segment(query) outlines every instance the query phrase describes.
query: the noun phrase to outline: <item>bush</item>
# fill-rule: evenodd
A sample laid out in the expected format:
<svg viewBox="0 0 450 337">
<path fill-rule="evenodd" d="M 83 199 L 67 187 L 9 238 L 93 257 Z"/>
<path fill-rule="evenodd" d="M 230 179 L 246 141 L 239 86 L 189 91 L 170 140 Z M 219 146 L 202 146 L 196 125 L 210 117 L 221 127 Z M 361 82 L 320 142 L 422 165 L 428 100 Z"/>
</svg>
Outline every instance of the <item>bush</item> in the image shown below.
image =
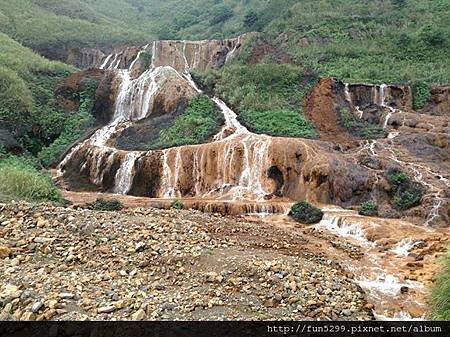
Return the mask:
<svg viewBox="0 0 450 337">
<path fill-rule="evenodd" d="M 430 318 L 434 320 L 443 320 L 447 321 L 450 320 L 450 257 L 450 247 L 449 245 L 447 255 L 442 259 L 443 269 L 439 275 L 438 275 L 431 294 L 430 299 L 432 310 L 431 308 Z"/>
<path fill-rule="evenodd" d="M 420 83 L 416 83 L 413 87 L 413 105 L 414 109 L 419 109 L 423 108 L 426 104 L 431 94 L 429 86 L 425 83 L 423 82 L 418 82 Z"/>
<path fill-rule="evenodd" d="M 320 209 L 305 201 L 301 201 L 293 205 L 289 214 L 293 218 L 297 221 L 303 223 L 308 224 L 312 224 L 317 223 L 321 221 L 323 216 L 323 212 Z"/>
<path fill-rule="evenodd" d="M 0 160 L 0 201 L 23 200 L 37 202 L 41 202 L 50 201 L 59 203 L 62 202 L 62 197 L 60 192 L 53 184 L 51 177 L 39 171 L 34 165 L 35 163 L 31 160 L 3 154 Z"/>
<path fill-rule="evenodd" d="M 123 209 L 124 208 L 123 204 L 119 201 L 115 199 L 110 200 L 106 200 L 101 198 L 98 198 L 95 202 L 89 205 L 89 209 L 100 211 L 119 211 Z"/>
<path fill-rule="evenodd" d="M 172 209 L 176 209 L 180 210 L 184 208 L 184 206 L 182 202 L 178 200 L 175 200 L 171 203 L 170 208 Z"/>
<path fill-rule="evenodd" d="M 372 201 L 366 201 L 368 202 L 364 202 L 359 209 L 358 212 L 360 215 L 369 216 L 378 216 L 378 206 Z"/>
<path fill-rule="evenodd" d="M 408 178 L 407 174 L 402 171 L 398 170 L 390 170 L 387 175 L 389 183 L 394 186 L 396 186 L 396 187 L 406 183 L 409 181 L 409 176 Z"/>
<path fill-rule="evenodd" d="M 214 25 L 225 22 L 233 16 L 233 10 L 229 7 L 225 5 L 221 5 L 214 8 L 213 7 L 214 12 L 211 14 L 213 15 L 211 19 L 210 20 L 210 25 Z"/>
<path fill-rule="evenodd" d="M 389 182 L 393 188 L 393 195 L 391 201 L 391 203 L 395 209 L 400 210 L 406 210 L 411 208 L 420 204 L 424 191 L 422 186 L 418 183 L 411 181 L 407 174 L 402 171 L 396 169 L 392 169 L 387 172 L 387 178 Z"/>
</svg>

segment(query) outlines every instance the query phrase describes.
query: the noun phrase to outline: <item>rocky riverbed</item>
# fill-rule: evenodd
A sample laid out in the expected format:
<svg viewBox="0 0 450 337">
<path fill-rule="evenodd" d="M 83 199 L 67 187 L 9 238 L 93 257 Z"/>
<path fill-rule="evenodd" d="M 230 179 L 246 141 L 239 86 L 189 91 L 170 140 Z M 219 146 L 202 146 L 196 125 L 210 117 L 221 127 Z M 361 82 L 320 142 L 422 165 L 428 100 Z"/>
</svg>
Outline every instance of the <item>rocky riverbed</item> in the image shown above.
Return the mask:
<svg viewBox="0 0 450 337">
<path fill-rule="evenodd" d="M 309 237 L 300 231 L 293 233 L 261 222 L 235 217 L 227 217 L 190 210 L 129 209 L 118 212 L 105 212 L 21 203 L 0 205 L 0 320 L 209 320 L 326 319 L 350 319 L 365 320 L 373 318 L 371 313 L 372 305 L 367 303 L 365 293 L 354 281 L 354 276 L 346 272 L 335 261 L 309 249 Z"/>
</svg>

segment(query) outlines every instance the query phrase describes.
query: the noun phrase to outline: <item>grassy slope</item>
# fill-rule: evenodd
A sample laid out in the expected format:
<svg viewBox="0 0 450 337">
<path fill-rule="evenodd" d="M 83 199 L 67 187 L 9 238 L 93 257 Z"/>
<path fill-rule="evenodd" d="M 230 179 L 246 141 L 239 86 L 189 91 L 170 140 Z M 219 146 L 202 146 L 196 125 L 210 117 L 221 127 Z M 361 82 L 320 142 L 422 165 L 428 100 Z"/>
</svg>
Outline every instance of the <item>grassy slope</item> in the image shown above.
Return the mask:
<svg viewBox="0 0 450 337">
<path fill-rule="evenodd" d="M 450 77 L 450 66 L 447 60 L 449 45 L 450 27 L 447 19 L 450 13 L 450 4 L 445 0 L 381 0 L 368 2 L 364 0 L 271 0 L 267 1 L 247 0 L 92 0 L 0 0 L 0 30 L 28 46 L 34 47 L 51 44 L 74 43 L 92 45 L 106 45 L 118 42 L 142 42 L 157 38 L 174 38 L 197 39 L 232 36 L 242 32 L 255 30 L 262 31 L 276 45 L 291 52 L 299 63 L 315 70 L 322 75 L 332 75 L 348 81 L 430 83 L 446 83 Z M 302 37 L 308 41 L 308 45 L 297 43 Z M 245 16 L 250 13 L 252 18 L 245 21 Z"/>
<path fill-rule="evenodd" d="M 430 300 L 431 300 L 432 308 L 429 318 L 435 320 L 450 320 L 450 257 L 450 247 L 449 245 L 447 253 L 442 259 L 442 266 L 443 268 L 440 274 L 438 274 L 437 279 L 432 292 Z"/>
<path fill-rule="evenodd" d="M 64 115 L 56 106 L 53 91 L 59 80 L 75 69 L 59 62 L 52 62 L 42 57 L 0 32 L 0 102 L 1 100 L 0 113 L 1 129 L 10 131 L 15 138 L 30 152 L 35 153 L 59 134 L 64 122 Z"/>
</svg>

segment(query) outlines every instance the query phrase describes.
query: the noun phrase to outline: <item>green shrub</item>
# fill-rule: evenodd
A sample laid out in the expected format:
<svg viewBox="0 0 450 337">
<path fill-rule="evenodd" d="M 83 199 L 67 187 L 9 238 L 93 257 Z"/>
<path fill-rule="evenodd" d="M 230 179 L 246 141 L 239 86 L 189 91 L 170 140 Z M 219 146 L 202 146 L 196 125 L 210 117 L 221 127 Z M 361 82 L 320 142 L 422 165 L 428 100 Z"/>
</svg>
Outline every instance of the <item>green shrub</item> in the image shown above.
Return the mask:
<svg viewBox="0 0 450 337">
<path fill-rule="evenodd" d="M 323 212 L 318 208 L 311 204 L 305 201 L 301 201 L 293 205 L 289 214 L 293 218 L 297 221 L 303 223 L 308 224 L 312 224 L 320 222 L 323 216 Z"/>
<path fill-rule="evenodd" d="M 180 210 L 184 208 L 184 206 L 182 202 L 178 200 L 175 200 L 171 203 L 170 208 L 175 209 L 176 209 Z"/>
<path fill-rule="evenodd" d="M 377 204 L 372 201 L 366 201 L 368 202 L 364 202 L 359 209 L 358 212 L 360 215 L 369 216 L 378 216 L 378 208 Z"/>
<path fill-rule="evenodd" d="M 316 77 L 306 72 L 299 67 L 291 65 L 267 63 L 248 66 L 249 65 L 233 64 L 227 66 L 221 71 L 211 71 L 203 73 L 195 72 L 194 79 L 199 80 L 201 86 L 211 92 L 220 96 L 234 108 L 238 114 L 239 120 L 248 128 L 254 132 L 280 136 L 300 137 L 313 138 L 317 136 L 312 123 L 303 116 L 301 109 L 303 99 L 316 81 Z"/>
<path fill-rule="evenodd" d="M 411 208 L 420 204 L 424 191 L 423 187 L 418 183 L 411 181 L 407 174 L 402 171 L 396 169 L 392 169 L 387 172 L 387 178 L 393 189 L 393 193 L 392 197 L 391 202 L 394 208 L 400 210 L 406 210 Z"/>
<path fill-rule="evenodd" d="M 440 274 L 438 274 L 435 285 L 434 284 L 430 298 L 431 306 L 431 311 L 429 315 L 430 319 L 437 320 L 450 321 L 450 245 L 447 250 L 447 254 L 442 258 L 443 269 Z"/>
<path fill-rule="evenodd" d="M 431 94 L 429 86 L 424 82 L 420 82 L 413 85 L 413 105 L 414 109 L 419 109 L 423 108 L 426 104 Z"/>
<path fill-rule="evenodd" d="M 41 172 L 34 166 L 36 162 L 31 159 L 17 157 L 13 156 L 3 155 L 0 159 L 0 201 L 22 200 L 38 202 L 52 201 L 58 203 L 62 202 L 62 197 L 60 192 L 53 184 L 51 177 Z"/>
<path fill-rule="evenodd" d="M 124 208 L 123 204 L 119 201 L 115 199 L 110 200 L 106 200 L 101 198 L 99 198 L 94 202 L 89 205 L 89 209 L 100 211 L 119 211 L 123 209 Z"/>
<path fill-rule="evenodd" d="M 399 186 L 408 182 L 409 180 L 409 178 L 406 173 L 402 172 L 404 171 L 396 170 L 395 169 L 393 170 L 388 171 L 387 177 L 390 184 L 395 186 Z"/>
</svg>

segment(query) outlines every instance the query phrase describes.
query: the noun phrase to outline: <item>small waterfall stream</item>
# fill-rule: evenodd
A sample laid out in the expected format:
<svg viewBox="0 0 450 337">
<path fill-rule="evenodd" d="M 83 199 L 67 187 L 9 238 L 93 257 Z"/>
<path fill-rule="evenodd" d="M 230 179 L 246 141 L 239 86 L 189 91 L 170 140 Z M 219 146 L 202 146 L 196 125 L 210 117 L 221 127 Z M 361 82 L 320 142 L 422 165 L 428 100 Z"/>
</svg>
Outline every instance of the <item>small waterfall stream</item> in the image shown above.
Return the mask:
<svg viewBox="0 0 450 337">
<path fill-rule="evenodd" d="M 414 180 L 428 188 L 429 192 L 428 196 L 431 196 L 434 200 L 433 205 L 428 215 L 424 224 L 426 226 L 430 225 L 433 220 L 439 216 L 439 209 L 443 204 L 443 200 L 442 196 L 444 192 L 443 189 L 429 183 L 424 179 L 424 175 L 432 177 L 438 177 L 446 186 L 450 186 L 449 181 L 441 175 L 433 171 L 424 165 L 417 164 L 412 162 L 407 162 L 399 159 L 397 153 L 393 150 L 391 146 L 385 146 L 380 142 L 375 140 L 364 141 L 362 148 L 357 153 L 361 153 L 365 151 L 370 155 L 376 157 L 380 155 L 375 150 L 377 146 L 381 147 L 390 154 L 389 158 L 403 167 L 407 167 L 413 172 Z M 385 84 L 372 87 L 372 102 L 388 110 L 388 112 L 384 118 L 382 125 L 386 129 L 390 119 L 394 113 L 401 113 L 401 110 L 395 108 L 387 104 L 387 97 L 389 93 L 389 86 Z M 346 83 L 344 93 L 346 99 L 349 103 L 358 113 L 361 118 L 363 113 L 356 104 L 354 104 L 348 83 Z M 399 131 L 393 131 L 387 135 L 390 145 L 399 134 Z"/>
<path fill-rule="evenodd" d="M 421 298 L 425 297 L 424 285 L 419 282 L 407 280 L 402 280 L 397 276 L 399 264 L 404 264 L 411 249 L 418 245 L 422 241 L 409 238 L 400 240 L 389 252 L 384 253 L 379 248 L 376 242 L 368 241 L 366 231 L 375 229 L 381 225 L 366 218 L 358 215 L 354 212 L 335 208 L 323 208 L 325 214 L 321 222 L 315 226 L 316 230 L 326 230 L 364 249 L 364 257 L 357 264 L 348 260 L 347 268 L 357 276 L 356 281 L 368 294 L 371 302 L 375 304 L 374 315 L 379 320 L 403 319 L 411 320 L 409 313 L 402 311 L 397 311 L 396 307 L 400 302 L 407 306 L 409 302 L 422 306 L 426 305 L 412 295 L 403 295 L 401 289 L 413 289 L 417 293 L 421 294 Z M 394 257 L 386 258 L 385 254 L 394 254 Z"/>
</svg>

